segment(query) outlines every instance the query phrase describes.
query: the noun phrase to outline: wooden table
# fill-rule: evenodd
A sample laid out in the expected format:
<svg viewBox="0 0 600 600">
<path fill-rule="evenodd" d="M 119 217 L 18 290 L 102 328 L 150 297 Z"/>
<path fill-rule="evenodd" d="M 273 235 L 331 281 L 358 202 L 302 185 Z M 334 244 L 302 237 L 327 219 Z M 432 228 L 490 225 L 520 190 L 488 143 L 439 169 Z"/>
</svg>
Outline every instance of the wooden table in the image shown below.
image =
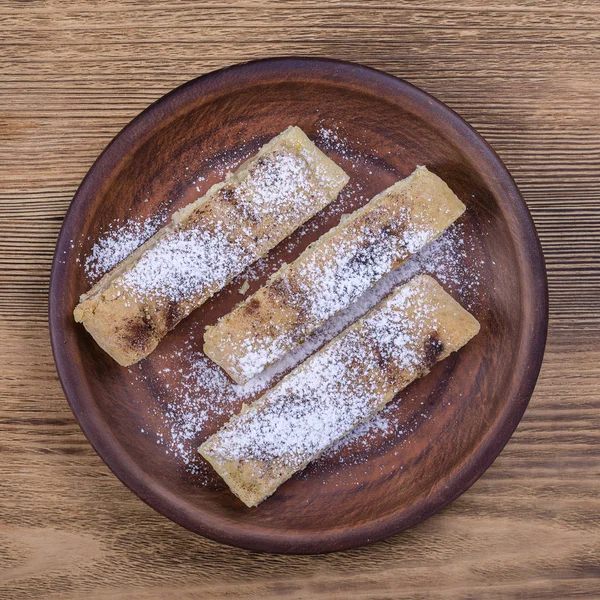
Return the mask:
<svg viewBox="0 0 600 600">
<path fill-rule="evenodd" d="M 3 1 L 0 7 L 0 598 L 279 598 L 408 598 L 413 599 L 600 598 L 600 39 L 600 7 L 596 0 L 499 2 L 432 0 L 425 2 L 347 2 L 256 0 L 151 3 L 138 0 L 100 3 L 77 0 Z M 409 80 L 445 102 L 476 127 L 495 148 L 516 178 L 535 220 L 546 255 L 551 297 L 551 325 L 544 367 L 528 411 L 513 438 L 489 471 L 462 497 L 442 513 L 406 533 L 370 547 L 332 555 L 295 557 L 262 555 L 227 547 L 188 533 L 148 508 L 116 479 L 89 446 L 67 406 L 54 369 L 47 328 L 47 291 L 53 247 L 65 212 L 80 180 L 105 145 L 132 117 L 171 88 L 202 73 L 240 61 L 275 55 L 324 55 L 364 63 Z"/>
</svg>

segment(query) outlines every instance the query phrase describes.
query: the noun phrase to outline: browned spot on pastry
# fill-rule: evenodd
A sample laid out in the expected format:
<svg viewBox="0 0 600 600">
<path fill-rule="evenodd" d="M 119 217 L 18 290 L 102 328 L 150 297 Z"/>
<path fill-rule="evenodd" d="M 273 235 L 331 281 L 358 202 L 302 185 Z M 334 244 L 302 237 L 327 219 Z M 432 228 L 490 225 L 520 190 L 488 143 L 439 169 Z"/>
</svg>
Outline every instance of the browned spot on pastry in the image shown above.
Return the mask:
<svg viewBox="0 0 600 600">
<path fill-rule="evenodd" d="M 272 295 L 272 299 L 276 304 L 288 307 L 293 309 L 298 312 L 298 317 L 295 321 L 299 319 L 301 315 L 305 315 L 306 311 L 304 305 L 307 301 L 307 296 L 305 291 L 300 287 L 295 279 L 282 279 L 276 280 L 269 284 L 269 291 Z"/>
<path fill-rule="evenodd" d="M 182 309 L 179 303 L 171 299 L 168 303 L 165 316 L 166 326 L 168 330 L 172 330 L 180 321 L 183 315 Z"/>
<path fill-rule="evenodd" d="M 391 224 L 387 224 L 385 225 L 384 225 L 380 228 L 379 235 L 382 239 L 391 237 L 396 235 L 397 233 L 397 228 L 393 227 Z"/>
<path fill-rule="evenodd" d="M 425 354 L 424 361 L 428 368 L 433 365 L 444 350 L 444 343 L 440 340 L 437 332 L 433 332 L 426 337 L 424 344 L 424 352 Z"/>
<path fill-rule="evenodd" d="M 220 190 L 219 194 L 224 203 L 229 204 L 237 213 L 238 217 L 252 223 L 258 223 L 261 221 L 261 217 L 253 210 L 251 210 L 251 206 L 252 202 L 249 203 L 248 199 L 242 194 L 237 194 L 232 188 L 225 187 Z M 264 239 L 265 235 L 260 236 Z"/>
<path fill-rule="evenodd" d="M 192 212 L 189 216 L 184 224 L 180 224 L 176 229 L 183 230 L 189 230 L 194 227 L 202 224 L 205 218 L 210 218 L 210 213 L 212 208 L 206 205 L 201 205 Z"/>
<path fill-rule="evenodd" d="M 289 294 L 289 288 L 287 282 L 283 279 L 278 279 L 269 284 L 269 288 L 275 295 L 284 297 Z"/>
<path fill-rule="evenodd" d="M 255 314 L 259 309 L 261 304 L 259 300 L 255 298 L 251 298 L 246 304 L 244 307 L 245 312 L 249 315 Z"/>
<path fill-rule="evenodd" d="M 350 267 L 355 266 L 353 265 L 360 266 L 369 267 L 375 263 L 375 255 L 378 248 L 375 246 L 363 246 L 359 252 L 352 257 L 348 263 Z"/>
<path fill-rule="evenodd" d="M 153 325 L 145 314 L 138 319 L 132 320 L 127 324 L 127 332 L 124 337 L 132 346 L 139 350 L 144 350 L 152 335 L 154 329 Z"/>
<path fill-rule="evenodd" d="M 377 364 L 383 371 L 387 371 L 389 367 L 389 362 L 383 355 L 375 343 L 372 348 L 374 354 L 376 359 Z"/>
<path fill-rule="evenodd" d="M 230 203 L 235 205 L 236 203 L 236 196 L 234 192 L 229 188 L 223 188 L 220 193 L 222 198 L 225 202 Z"/>
<path fill-rule="evenodd" d="M 379 229 L 378 234 L 381 239 L 394 238 L 398 238 L 402 239 L 408 227 L 409 221 L 406 215 L 400 214 L 395 216 L 391 221 Z M 379 217 L 382 219 L 385 217 Z"/>
</svg>

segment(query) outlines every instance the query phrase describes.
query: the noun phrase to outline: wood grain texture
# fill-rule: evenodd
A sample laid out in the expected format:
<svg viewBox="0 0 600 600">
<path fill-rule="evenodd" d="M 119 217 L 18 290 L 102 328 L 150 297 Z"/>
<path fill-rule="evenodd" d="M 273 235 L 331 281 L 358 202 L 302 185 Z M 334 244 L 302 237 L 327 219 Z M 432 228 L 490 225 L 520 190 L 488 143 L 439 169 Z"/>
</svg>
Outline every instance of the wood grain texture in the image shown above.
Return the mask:
<svg viewBox="0 0 600 600">
<path fill-rule="evenodd" d="M 2 598 L 224 598 L 228 597 L 299 598 L 597 598 L 600 594 L 600 343 L 600 103 L 600 10 L 595 0 L 498 2 L 362 2 L 180 2 L 174 3 L 53 1 L 5 2 L 0 5 L 0 470 L 0 594 Z M 448 509 L 409 532 L 369 548 L 320 557 L 266 556 L 222 546 L 184 531 L 149 509 L 114 478 L 83 437 L 64 399 L 54 369 L 47 332 L 47 288 L 53 248 L 63 215 L 80 180 L 103 147 L 132 117 L 168 90 L 202 73 L 243 60 L 289 54 L 330 56 L 364 63 L 409 80 L 444 101 L 475 126 L 494 147 L 516 179 L 534 217 L 546 256 L 550 284 L 551 328 L 544 367 L 530 406 L 509 445 L 482 479 Z"/>
</svg>

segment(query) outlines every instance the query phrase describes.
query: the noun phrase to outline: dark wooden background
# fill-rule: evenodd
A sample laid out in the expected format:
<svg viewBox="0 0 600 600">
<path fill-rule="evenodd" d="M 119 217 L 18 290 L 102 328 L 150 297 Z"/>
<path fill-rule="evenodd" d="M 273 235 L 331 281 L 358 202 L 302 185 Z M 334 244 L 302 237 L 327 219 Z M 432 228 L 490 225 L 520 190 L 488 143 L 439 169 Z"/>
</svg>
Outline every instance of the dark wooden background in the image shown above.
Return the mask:
<svg viewBox="0 0 600 600">
<path fill-rule="evenodd" d="M 264 0 L 177 2 L 54 0 L 0 1 L 0 598 L 145 598 L 402 598 L 413 599 L 600 598 L 600 4 L 596 1 L 363 1 L 347 2 Z M 47 330 L 47 290 L 54 243 L 64 214 L 80 180 L 104 146 L 136 114 L 171 88 L 210 70 L 249 59 L 280 55 L 330 56 L 364 63 L 404 78 L 440 98 L 470 122 L 493 145 L 515 177 L 535 219 L 546 255 L 551 297 L 550 334 L 542 374 L 527 413 L 508 446 L 489 471 L 451 507 L 411 531 L 368 548 L 330 555 L 295 557 L 262 555 L 223 546 L 186 532 L 152 511 L 119 483 L 89 446 L 68 408 L 55 373 Z"/>
</svg>

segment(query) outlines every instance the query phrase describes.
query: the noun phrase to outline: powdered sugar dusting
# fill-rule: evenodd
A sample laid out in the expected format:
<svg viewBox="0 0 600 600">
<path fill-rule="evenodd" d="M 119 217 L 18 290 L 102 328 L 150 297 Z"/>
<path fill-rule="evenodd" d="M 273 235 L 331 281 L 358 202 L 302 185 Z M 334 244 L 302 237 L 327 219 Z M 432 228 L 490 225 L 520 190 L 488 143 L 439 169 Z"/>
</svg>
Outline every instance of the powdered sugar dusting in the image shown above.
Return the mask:
<svg viewBox="0 0 600 600">
<path fill-rule="evenodd" d="M 260 158 L 252 167 L 250 174 L 233 185 L 226 184 L 216 195 L 218 200 L 235 207 L 237 217 L 232 223 L 225 219 L 185 223 L 163 237 L 143 254 L 135 265 L 120 277 L 119 284 L 131 297 L 151 297 L 158 300 L 181 302 L 196 297 L 203 297 L 222 286 L 232 277 L 242 271 L 259 257 L 261 247 L 273 237 L 275 232 L 288 228 L 289 224 L 314 212 L 314 207 L 324 203 L 323 199 L 316 200 L 316 195 L 323 196 L 322 188 L 327 182 L 316 173 L 317 165 L 305 151 L 295 154 L 281 150 Z M 241 230 L 247 237 L 237 242 L 236 230 Z"/>
<path fill-rule="evenodd" d="M 297 260 L 277 274 L 258 295 L 251 298 L 228 315 L 207 333 L 208 354 L 222 365 L 238 380 L 245 381 L 259 373 L 265 366 L 279 358 L 309 335 L 314 329 L 355 300 L 399 262 L 409 257 L 435 238 L 440 232 L 460 212 L 455 202 L 440 203 L 440 209 L 451 215 L 444 221 L 436 221 L 427 210 L 402 198 L 402 192 L 394 186 L 345 220 L 332 232 L 317 242 L 316 247 L 307 249 Z M 261 301 L 263 306 L 286 306 L 275 328 L 270 315 L 261 310 Z M 258 310 L 248 312 L 252 302 L 257 303 Z M 417 171 L 413 177 L 421 176 L 424 171 Z"/>
<path fill-rule="evenodd" d="M 142 221 L 131 220 L 122 225 L 117 221 L 101 236 L 97 240 L 84 260 L 84 268 L 87 279 L 91 282 L 99 278 L 126 258 L 154 234 L 164 222 L 165 217 L 161 213 Z"/>
<path fill-rule="evenodd" d="M 252 178 L 246 178 L 231 191 L 235 197 L 236 206 L 240 209 L 242 216 L 247 219 L 262 219 L 267 214 L 279 222 L 286 222 L 302 214 L 310 213 L 310 207 L 313 201 L 312 195 L 317 193 L 318 188 L 312 179 L 315 174 L 320 186 L 325 183 L 326 177 L 319 171 L 318 164 L 313 162 L 307 152 L 303 150 L 299 154 L 279 153 L 276 160 L 259 160 L 252 173 Z"/>
<path fill-rule="evenodd" d="M 154 433 L 157 437 L 157 442 L 165 447 L 165 453 L 173 456 L 182 462 L 191 474 L 203 475 L 202 463 L 196 450 L 201 441 L 227 421 L 230 416 L 238 411 L 243 403 L 250 403 L 268 388 L 277 376 L 271 373 L 265 377 L 255 379 L 243 386 L 235 385 L 219 367 L 200 352 L 190 349 L 188 344 L 186 349 L 167 355 L 157 354 L 155 358 L 162 363 L 180 365 L 176 371 L 168 367 L 161 368 L 152 379 L 155 385 L 159 380 L 164 390 L 154 396 L 155 405 L 148 408 L 151 414 L 160 417 L 161 426 Z M 145 384 L 152 383 L 142 370 L 134 367 L 130 371 L 138 383 Z M 144 434 L 150 434 L 151 426 L 147 423 L 143 428 Z"/>
<path fill-rule="evenodd" d="M 135 331 L 159 331 L 158 322 L 167 322 L 170 329 L 195 307 L 202 303 L 329 202 L 346 181 L 346 175 L 320 156 L 310 144 L 303 145 L 294 140 L 298 133 L 291 129 L 266 151 L 227 179 L 221 187 L 215 189 L 209 199 L 184 209 L 168 228 L 161 231 L 126 270 L 107 280 L 104 290 L 107 295 L 123 299 L 121 305 L 125 310 L 136 304 L 151 305 L 151 309 L 141 313 L 137 307 L 132 309 L 136 319 L 146 318 Z M 110 238 L 110 246 L 121 259 L 137 243 L 142 232 L 134 229 L 135 236 L 120 246 L 114 238 Z M 123 325 L 116 325 L 116 333 L 124 338 L 124 343 L 133 344 L 130 333 L 137 324 L 126 314 L 122 314 Z M 101 270 L 106 267 L 106 242 L 101 251 L 87 258 Z M 90 302 L 103 301 L 94 296 Z M 98 256 L 104 259 L 100 266 Z"/>
<path fill-rule="evenodd" d="M 438 225 L 423 209 L 411 207 L 410 203 L 403 204 L 397 188 L 392 188 L 340 224 L 338 228 L 300 256 L 296 261 L 281 271 L 263 290 L 259 300 L 254 297 L 227 316 L 208 332 L 209 355 L 222 364 L 238 380 L 247 380 L 257 374 L 268 364 L 278 359 L 327 319 L 350 304 L 399 262 L 406 259 L 436 237 L 447 221 Z M 272 306 L 285 305 L 285 312 L 277 327 L 273 327 L 269 315 L 260 310 L 250 314 L 246 311 L 253 301 Z M 216 345 L 226 358 L 220 362 L 211 351 Z M 448 204 L 445 213 L 450 213 L 452 207 L 455 217 L 458 212 L 454 205 Z"/>
<path fill-rule="evenodd" d="M 325 148 L 330 151 L 335 151 L 340 154 L 348 156 L 350 149 L 350 147 L 345 137 L 336 125 L 332 125 L 329 127 L 322 125 L 317 129 L 317 141 Z"/>
<path fill-rule="evenodd" d="M 337 246 L 335 255 L 326 262 L 321 262 L 318 257 L 301 266 L 299 273 L 301 279 L 300 288 L 308 300 L 306 309 L 316 321 L 324 321 L 356 299 L 385 274 L 390 271 L 395 261 L 409 252 L 414 253 L 434 234 L 430 231 L 415 231 L 408 228 L 401 237 L 379 236 L 365 232 L 350 240 L 344 240 Z"/>
<path fill-rule="evenodd" d="M 178 302 L 207 294 L 212 288 L 224 285 L 232 275 L 243 269 L 254 257 L 248 248 L 230 240 L 221 224 L 217 223 L 211 231 L 199 228 L 171 232 L 156 245 L 148 249 L 134 266 L 122 275 L 120 282 L 121 287 L 135 297 L 149 295 Z"/>
</svg>

